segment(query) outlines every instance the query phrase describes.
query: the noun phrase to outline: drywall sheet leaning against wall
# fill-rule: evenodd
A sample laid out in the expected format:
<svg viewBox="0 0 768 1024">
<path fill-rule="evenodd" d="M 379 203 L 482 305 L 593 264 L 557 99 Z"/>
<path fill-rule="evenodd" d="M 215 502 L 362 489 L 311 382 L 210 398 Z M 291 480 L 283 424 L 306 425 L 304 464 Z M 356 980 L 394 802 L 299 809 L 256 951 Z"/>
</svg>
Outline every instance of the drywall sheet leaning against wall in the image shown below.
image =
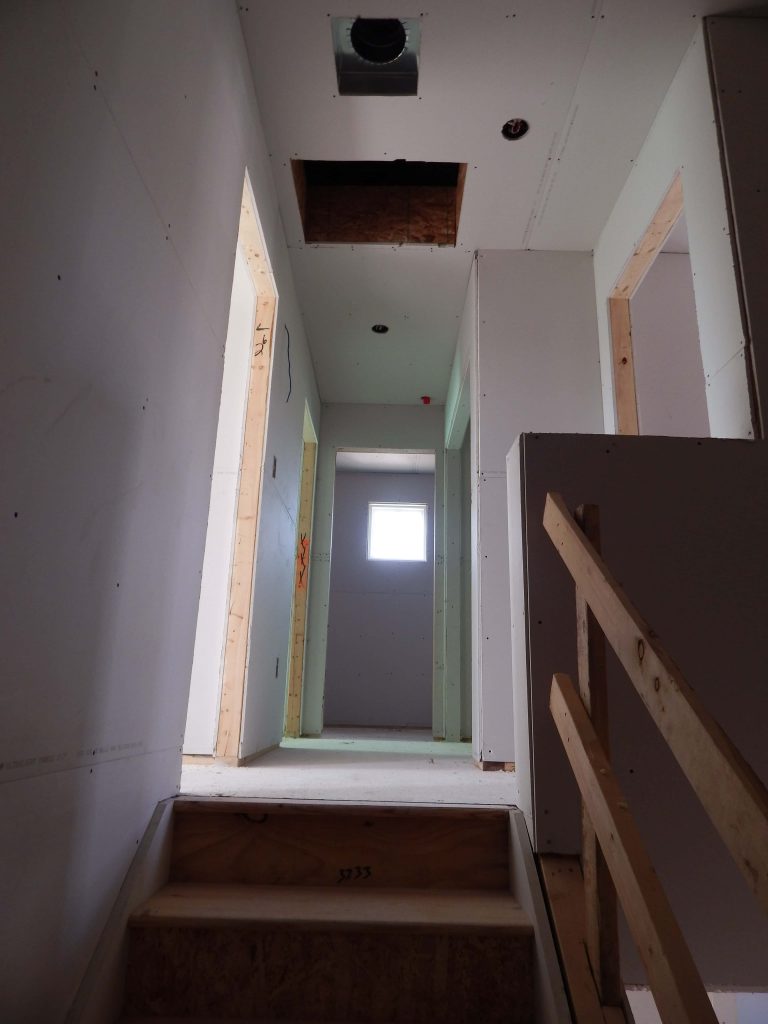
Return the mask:
<svg viewBox="0 0 768 1024">
<path fill-rule="evenodd" d="M 520 803 L 527 815 L 536 850 L 567 854 L 579 850 L 579 796 L 547 705 L 553 672 L 576 674 L 574 583 L 541 524 L 547 491 L 561 492 L 570 510 L 585 502 L 599 505 L 603 555 L 612 572 L 706 705 L 760 776 L 768 779 L 768 746 L 764 743 L 768 693 L 762 682 L 768 657 L 768 634 L 765 629 L 768 581 L 764 568 L 768 557 L 768 444 L 734 440 L 550 435 L 524 435 L 508 455 L 510 519 L 519 522 L 523 537 L 511 559 L 512 603 L 518 614 L 514 636 L 514 662 L 519 729 L 528 731 L 534 785 L 521 775 Z M 768 985 L 768 924 L 618 662 L 610 655 L 608 683 L 612 757 L 618 778 L 707 984 L 758 987 Z M 626 959 L 625 982 L 640 981 L 634 959 Z"/>
<path fill-rule="evenodd" d="M 473 577 L 477 629 L 473 653 L 476 660 L 475 700 L 479 716 L 473 739 L 484 761 L 515 761 L 513 724 L 506 490 L 505 456 L 519 433 L 532 430 L 594 432 L 602 429 L 597 336 L 591 253 L 508 251 L 480 251 L 478 258 L 478 295 L 479 325 L 476 386 L 473 390 L 472 423 L 477 441 L 476 465 L 472 475 L 476 572 Z"/>
<path fill-rule="evenodd" d="M 766 241 L 768 234 L 768 186 L 765 175 L 768 147 L 765 133 L 768 98 L 768 82 L 765 69 L 768 64 L 768 18 L 707 18 L 706 25 L 727 186 L 730 200 L 738 269 L 756 395 L 764 437 L 768 418 L 768 290 L 765 285 Z"/>
<path fill-rule="evenodd" d="M 675 77 L 596 246 L 594 260 L 605 426 L 612 433 L 616 428 L 608 299 L 617 279 L 649 225 L 678 170 L 682 179 L 684 207 L 688 228 L 695 297 L 711 435 L 718 437 L 753 437 L 744 336 L 715 115 L 703 29 L 699 28 Z"/>
</svg>

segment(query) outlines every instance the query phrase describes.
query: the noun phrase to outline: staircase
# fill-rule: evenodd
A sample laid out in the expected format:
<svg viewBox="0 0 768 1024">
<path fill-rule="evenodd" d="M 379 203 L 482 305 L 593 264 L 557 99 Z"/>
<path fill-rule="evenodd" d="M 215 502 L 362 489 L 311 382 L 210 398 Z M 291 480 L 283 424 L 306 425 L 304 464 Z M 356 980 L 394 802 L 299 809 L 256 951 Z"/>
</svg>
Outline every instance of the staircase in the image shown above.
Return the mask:
<svg viewBox="0 0 768 1024">
<path fill-rule="evenodd" d="M 534 1021 L 534 927 L 511 892 L 513 860 L 509 811 L 498 809 L 351 806 L 180 799 L 175 802 L 169 883 L 132 913 L 123 1021 L 298 1021 L 418 1024 L 426 1021 L 522 1024 Z"/>
</svg>

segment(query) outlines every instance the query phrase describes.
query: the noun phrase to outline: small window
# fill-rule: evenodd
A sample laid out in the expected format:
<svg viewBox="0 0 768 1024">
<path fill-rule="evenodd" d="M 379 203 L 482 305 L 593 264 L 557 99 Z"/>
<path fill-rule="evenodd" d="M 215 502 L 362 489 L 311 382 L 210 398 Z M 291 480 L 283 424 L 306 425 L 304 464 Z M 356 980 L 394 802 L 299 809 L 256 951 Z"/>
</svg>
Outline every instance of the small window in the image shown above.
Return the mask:
<svg viewBox="0 0 768 1024">
<path fill-rule="evenodd" d="M 368 546 L 368 558 L 372 560 L 415 561 L 427 561 L 427 508 L 426 504 L 404 503 L 369 503 Z"/>
</svg>

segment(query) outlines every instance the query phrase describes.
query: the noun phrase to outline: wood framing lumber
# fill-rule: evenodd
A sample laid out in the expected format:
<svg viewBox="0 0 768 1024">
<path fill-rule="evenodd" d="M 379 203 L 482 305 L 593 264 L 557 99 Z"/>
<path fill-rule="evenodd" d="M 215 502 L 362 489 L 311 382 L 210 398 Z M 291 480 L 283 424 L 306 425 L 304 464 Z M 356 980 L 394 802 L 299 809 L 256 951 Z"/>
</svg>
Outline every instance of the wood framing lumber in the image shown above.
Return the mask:
<svg viewBox="0 0 768 1024">
<path fill-rule="evenodd" d="M 717 1018 L 674 915 L 651 863 L 626 802 L 576 689 L 568 676 L 557 674 L 553 677 L 550 699 L 550 709 L 612 875 L 632 935 L 648 975 L 649 983 L 662 1020 L 666 1024 L 716 1024 Z"/>
<path fill-rule="evenodd" d="M 768 912 L 768 790 L 706 708 L 611 574 L 607 566 L 572 519 L 561 495 L 547 494 L 544 516 L 545 528 L 660 731 L 764 911 Z"/>
<path fill-rule="evenodd" d="M 612 292 L 612 297 L 631 298 L 637 290 L 664 244 L 671 230 L 683 211 L 682 175 L 678 172 L 656 211 L 648 227 L 633 252 L 617 281 Z"/>
<path fill-rule="evenodd" d="M 578 1024 L 606 1024 L 606 1019 L 590 966 L 586 946 L 584 906 L 585 902 L 584 884 L 578 857 L 565 855 L 542 855 L 539 859 L 540 870 L 559 950 L 559 954 L 574 1021 Z M 623 1011 L 619 1010 L 620 1020 L 624 1020 Z"/>
<path fill-rule="evenodd" d="M 617 422 L 617 432 L 621 435 L 639 435 L 639 422 L 631 329 L 630 303 L 628 298 L 620 297 L 612 297 L 608 299 L 615 399 Z"/>
<path fill-rule="evenodd" d="M 313 442 L 305 442 L 303 448 L 296 550 L 290 665 L 285 721 L 285 736 L 298 737 L 301 733 L 301 710 L 306 640 L 307 603 L 309 580 L 313 498 L 317 444 Z"/>
<path fill-rule="evenodd" d="M 584 883 L 586 944 L 590 963 L 602 1004 L 620 1006 L 623 998 L 620 970 L 617 905 L 615 889 L 586 808 L 582 804 L 582 868 Z M 576 617 L 578 680 L 580 695 L 606 756 L 610 755 L 605 639 L 581 591 L 576 587 Z M 595 505 L 582 505 L 576 510 L 575 519 L 596 550 L 600 550 L 599 508 Z"/>
<path fill-rule="evenodd" d="M 262 480 L 263 456 L 274 317 L 276 301 L 273 295 L 258 296 L 246 411 L 237 505 L 233 562 L 230 585 L 229 606 L 222 678 L 222 689 L 216 747 L 216 757 L 239 758 L 240 738 L 248 655 L 254 570 Z"/>
</svg>

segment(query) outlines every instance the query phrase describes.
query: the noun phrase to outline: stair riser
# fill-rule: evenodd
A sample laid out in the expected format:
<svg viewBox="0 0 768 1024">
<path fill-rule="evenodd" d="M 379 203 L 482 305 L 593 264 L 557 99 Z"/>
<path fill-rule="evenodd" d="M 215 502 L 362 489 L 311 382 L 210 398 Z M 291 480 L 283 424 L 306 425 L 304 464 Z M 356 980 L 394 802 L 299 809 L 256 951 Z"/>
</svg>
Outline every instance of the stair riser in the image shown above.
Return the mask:
<svg viewBox="0 0 768 1024">
<path fill-rule="evenodd" d="M 486 1024 L 528 1024 L 532 1019 L 532 945 L 528 936 L 449 935 L 321 931 L 306 932 L 227 929 L 160 928 L 134 931 L 131 936 L 127 984 L 127 1010 L 134 1014 L 287 1020 L 412 1024 L 440 1021 L 449 1024 L 482 1020 Z"/>
<path fill-rule="evenodd" d="M 349 814 L 306 815 L 293 813 L 196 813 L 187 811 L 176 815 L 170 878 L 171 882 L 222 882 L 265 885 L 287 885 L 499 889 L 509 888 L 509 827 L 507 814 L 436 816 Z"/>
</svg>

